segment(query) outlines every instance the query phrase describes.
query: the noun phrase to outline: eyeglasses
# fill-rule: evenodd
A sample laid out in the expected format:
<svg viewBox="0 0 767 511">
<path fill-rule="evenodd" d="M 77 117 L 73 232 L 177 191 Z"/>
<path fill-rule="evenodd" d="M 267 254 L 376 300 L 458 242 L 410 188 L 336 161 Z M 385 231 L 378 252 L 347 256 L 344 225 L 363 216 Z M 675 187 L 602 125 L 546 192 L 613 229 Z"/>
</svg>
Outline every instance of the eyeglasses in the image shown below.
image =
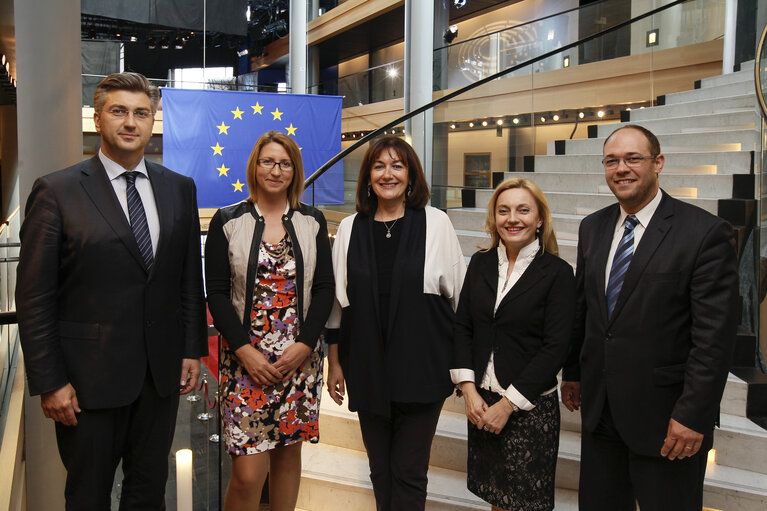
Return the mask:
<svg viewBox="0 0 767 511">
<path fill-rule="evenodd" d="M 116 118 L 126 118 L 131 112 L 135 119 L 144 120 L 148 119 L 153 116 L 152 112 L 148 110 L 141 109 L 132 111 L 126 109 L 118 108 L 113 108 L 107 111 L 109 114 Z"/>
<path fill-rule="evenodd" d="M 257 163 L 263 168 L 271 171 L 277 164 L 282 172 L 287 172 L 292 171 L 294 167 L 292 161 L 287 161 L 277 162 L 273 160 L 269 159 L 258 159 Z"/>
<path fill-rule="evenodd" d="M 604 158 L 602 161 L 603 166 L 607 169 L 611 170 L 617 168 L 622 160 L 628 168 L 635 168 L 639 166 L 644 160 L 653 160 L 657 158 L 657 155 L 652 156 L 631 156 L 620 158 L 612 157 Z"/>
</svg>

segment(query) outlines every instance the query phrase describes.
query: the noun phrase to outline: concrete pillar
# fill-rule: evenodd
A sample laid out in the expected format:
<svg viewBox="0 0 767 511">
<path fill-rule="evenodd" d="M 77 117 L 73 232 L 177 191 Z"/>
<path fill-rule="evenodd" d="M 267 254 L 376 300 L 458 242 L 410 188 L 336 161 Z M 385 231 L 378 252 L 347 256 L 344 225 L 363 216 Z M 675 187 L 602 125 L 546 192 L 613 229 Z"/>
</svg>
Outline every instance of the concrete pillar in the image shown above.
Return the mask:
<svg viewBox="0 0 767 511">
<path fill-rule="evenodd" d="M 55 2 L 31 2 L 27 0 L 15 0 L 16 67 L 17 71 L 18 195 L 22 210 L 35 178 L 79 162 L 83 158 L 82 139 L 80 12 L 80 0 L 59 0 Z M 27 397 L 25 404 L 25 430 L 27 509 L 64 509 L 63 497 L 65 474 L 59 459 L 52 420 L 42 417 L 39 397 Z"/>
<path fill-rule="evenodd" d="M 305 94 L 307 87 L 307 50 L 306 43 L 307 39 L 306 35 L 307 25 L 307 9 L 306 0 L 291 0 L 289 10 L 289 84 L 291 92 L 297 94 Z"/>
<path fill-rule="evenodd" d="M 404 96 L 406 113 L 431 102 L 433 87 L 433 50 L 434 14 L 432 2 L 412 0 L 405 0 L 405 86 Z M 432 185 L 432 136 L 433 112 L 429 110 L 423 114 L 414 117 L 406 127 L 406 133 L 422 163 L 428 184 Z"/>
</svg>

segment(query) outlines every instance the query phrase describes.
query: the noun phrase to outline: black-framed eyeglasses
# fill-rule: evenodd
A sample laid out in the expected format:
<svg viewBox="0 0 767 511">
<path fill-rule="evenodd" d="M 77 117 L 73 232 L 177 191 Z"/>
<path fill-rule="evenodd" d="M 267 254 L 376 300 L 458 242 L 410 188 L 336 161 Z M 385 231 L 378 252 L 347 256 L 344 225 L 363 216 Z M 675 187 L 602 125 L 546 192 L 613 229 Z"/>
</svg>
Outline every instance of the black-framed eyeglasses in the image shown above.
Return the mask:
<svg viewBox="0 0 767 511">
<path fill-rule="evenodd" d="M 258 159 L 257 161 L 260 166 L 267 170 L 272 170 L 277 164 L 282 172 L 287 172 L 292 171 L 294 167 L 292 162 L 287 160 L 279 162 L 269 159 Z"/>
<path fill-rule="evenodd" d="M 108 110 L 109 114 L 116 118 L 125 118 L 132 113 L 134 118 L 141 120 L 145 120 L 150 118 L 154 115 L 150 110 L 146 110 L 142 109 L 131 111 L 126 109 L 118 108 L 113 108 Z"/>
<path fill-rule="evenodd" d="M 653 160 L 657 158 L 657 155 L 644 156 L 634 155 L 632 156 L 624 157 L 620 158 L 616 157 L 607 157 L 602 160 L 602 165 L 607 169 L 614 169 L 618 167 L 622 160 L 629 168 L 633 168 L 637 167 L 645 160 Z"/>
</svg>

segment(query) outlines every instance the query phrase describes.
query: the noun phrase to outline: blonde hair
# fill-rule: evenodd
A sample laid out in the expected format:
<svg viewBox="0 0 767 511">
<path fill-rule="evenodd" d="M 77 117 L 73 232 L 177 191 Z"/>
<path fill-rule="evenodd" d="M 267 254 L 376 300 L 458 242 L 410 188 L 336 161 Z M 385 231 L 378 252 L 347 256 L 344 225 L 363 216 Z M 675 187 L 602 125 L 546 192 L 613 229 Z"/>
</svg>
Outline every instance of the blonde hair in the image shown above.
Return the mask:
<svg viewBox="0 0 767 511">
<path fill-rule="evenodd" d="M 501 240 L 496 227 L 495 212 L 498 198 L 505 190 L 521 188 L 529 191 L 536 203 L 540 219 L 542 223 L 538 236 L 545 250 L 558 256 L 558 245 L 553 231 L 551 214 L 547 200 L 541 189 L 532 180 L 521 178 L 511 178 L 504 181 L 497 186 L 489 202 L 485 223 L 482 230 L 489 234 L 491 239 L 489 246 L 479 246 L 480 250 L 487 251 L 498 246 Z"/>
<path fill-rule="evenodd" d="M 270 131 L 261 135 L 255 144 L 247 162 L 246 173 L 246 179 L 250 195 L 247 201 L 257 203 L 257 189 L 256 170 L 260 153 L 264 146 L 270 143 L 276 143 L 282 146 L 286 151 L 293 165 L 293 177 L 290 185 L 287 191 L 287 197 L 290 207 L 294 209 L 298 207 L 304 190 L 304 173 L 301 155 L 300 151 L 295 141 L 289 135 L 276 131 Z"/>
</svg>

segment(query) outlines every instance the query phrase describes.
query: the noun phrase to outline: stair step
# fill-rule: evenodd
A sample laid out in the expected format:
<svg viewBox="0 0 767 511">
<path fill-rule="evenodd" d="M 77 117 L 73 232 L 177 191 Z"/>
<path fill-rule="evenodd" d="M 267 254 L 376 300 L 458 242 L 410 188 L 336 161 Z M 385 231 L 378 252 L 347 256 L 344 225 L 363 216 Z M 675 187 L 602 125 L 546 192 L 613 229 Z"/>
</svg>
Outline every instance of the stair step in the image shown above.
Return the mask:
<svg viewBox="0 0 767 511">
<path fill-rule="evenodd" d="M 740 71 L 702 79 L 700 86 L 701 89 L 715 87 L 737 83 L 748 82 L 754 83 L 754 75 L 753 64 L 748 68 L 744 68 Z"/>
<path fill-rule="evenodd" d="M 683 152 L 665 154 L 664 171 L 661 175 L 661 184 L 666 171 L 670 174 L 688 174 L 692 173 L 707 174 L 747 174 L 753 171 L 752 153 L 748 151 L 736 151 L 734 152 Z M 599 155 L 568 155 L 567 159 L 559 156 L 540 155 L 535 157 L 535 173 L 552 172 L 569 172 L 579 174 L 588 173 L 605 174 L 601 163 L 601 151 Z"/>
<path fill-rule="evenodd" d="M 681 133 L 658 135 L 659 140 L 663 154 L 680 152 L 750 151 L 758 149 L 759 139 L 759 130 L 753 129 Z M 565 149 L 564 154 L 571 155 L 601 155 L 604 142 L 608 133 L 599 138 L 565 140 Z M 546 150 L 548 155 L 555 155 L 555 141 L 550 141 Z"/>
<path fill-rule="evenodd" d="M 665 96 L 665 104 L 668 105 L 706 99 L 713 99 L 737 95 L 755 94 L 755 86 L 753 81 L 738 81 L 738 82 L 721 85 L 709 86 L 704 88 L 672 93 Z"/>
<path fill-rule="evenodd" d="M 704 131 L 709 132 L 713 130 L 717 131 L 754 129 L 760 125 L 761 119 L 757 111 L 745 111 L 727 113 L 700 115 L 695 115 L 666 119 L 645 120 L 640 124 L 658 135 L 676 133 L 695 133 Z M 629 123 L 606 123 L 597 125 L 597 138 L 606 137 L 616 129 Z"/>
<path fill-rule="evenodd" d="M 679 117 L 687 115 L 696 115 L 720 113 L 727 113 L 749 109 L 754 110 L 758 107 L 756 95 L 753 91 L 749 94 L 689 101 L 688 102 L 668 104 L 650 108 L 632 109 L 628 114 L 631 122 L 640 122 L 651 119 L 670 118 Z"/>
</svg>

